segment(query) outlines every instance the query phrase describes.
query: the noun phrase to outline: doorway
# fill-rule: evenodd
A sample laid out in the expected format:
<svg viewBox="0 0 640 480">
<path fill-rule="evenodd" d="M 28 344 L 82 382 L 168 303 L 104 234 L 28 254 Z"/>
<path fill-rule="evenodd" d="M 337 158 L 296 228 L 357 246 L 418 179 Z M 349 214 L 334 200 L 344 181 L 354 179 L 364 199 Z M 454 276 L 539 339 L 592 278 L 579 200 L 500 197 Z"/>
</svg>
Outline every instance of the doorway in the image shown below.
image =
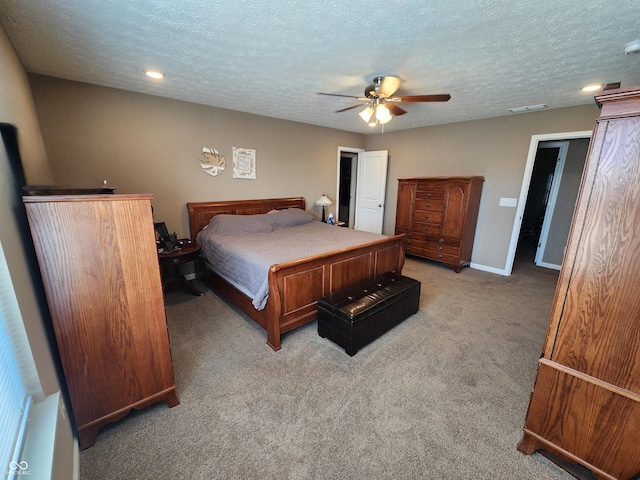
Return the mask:
<svg viewBox="0 0 640 480">
<path fill-rule="evenodd" d="M 581 179 L 592 131 L 563 133 L 532 136 L 519 199 L 513 226 L 511 241 L 504 274 L 511 275 L 517 251 L 519 262 L 533 264 L 538 260 L 538 265 L 550 268 L 560 268 Z M 566 162 L 564 169 L 557 169 L 558 157 L 566 142 L 567 156 L 572 160 Z M 541 240 L 545 240 L 544 258 L 539 256 L 539 248 Z M 553 215 L 545 216 L 549 208 Z M 542 238 L 546 228 L 546 238 Z M 557 181 L 554 188 L 554 177 Z"/>
<path fill-rule="evenodd" d="M 516 260 L 530 262 L 535 261 L 536 265 L 560 270 L 560 266 L 555 264 L 543 264 L 542 259 L 548 237 L 550 221 L 554 210 L 569 143 L 568 141 L 556 142 L 539 142 L 534 163 L 521 226 L 516 255 Z"/>
<path fill-rule="evenodd" d="M 349 151 L 339 151 L 338 178 L 337 213 L 339 223 L 348 228 L 353 228 L 354 224 L 355 208 L 355 199 L 357 172 L 357 152 Z"/>
<path fill-rule="evenodd" d="M 337 183 L 336 200 L 338 221 L 340 225 L 355 229 L 367 231 L 374 233 L 382 233 L 385 207 L 386 188 L 388 171 L 388 150 L 372 151 L 338 146 Z"/>
</svg>

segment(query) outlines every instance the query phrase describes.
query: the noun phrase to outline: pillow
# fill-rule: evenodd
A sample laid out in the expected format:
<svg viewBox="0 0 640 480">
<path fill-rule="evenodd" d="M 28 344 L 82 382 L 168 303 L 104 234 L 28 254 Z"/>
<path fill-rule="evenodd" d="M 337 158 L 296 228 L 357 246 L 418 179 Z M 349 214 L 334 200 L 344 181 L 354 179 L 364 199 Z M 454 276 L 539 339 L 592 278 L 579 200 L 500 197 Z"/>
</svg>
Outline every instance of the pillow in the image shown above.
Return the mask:
<svg viewBox="0 0 640 480">
<path fill-rule="evenodd" d="M 303 210 L 298 208 L 288 208 L 273 213 L 267 214 L 267 221 L 275 228 L 281 228 L 305 224 L 316 220 L 315 218 Z"/>
<path fill-rule="evenodd" d="M 265 218 L 267 214 L 255 215 L 243 215 L 221 214 L 212 217 L 208 225 L 207 231 L 222 235 L 238 235 L 271 232 L 274 228 Z"/>
</svg>

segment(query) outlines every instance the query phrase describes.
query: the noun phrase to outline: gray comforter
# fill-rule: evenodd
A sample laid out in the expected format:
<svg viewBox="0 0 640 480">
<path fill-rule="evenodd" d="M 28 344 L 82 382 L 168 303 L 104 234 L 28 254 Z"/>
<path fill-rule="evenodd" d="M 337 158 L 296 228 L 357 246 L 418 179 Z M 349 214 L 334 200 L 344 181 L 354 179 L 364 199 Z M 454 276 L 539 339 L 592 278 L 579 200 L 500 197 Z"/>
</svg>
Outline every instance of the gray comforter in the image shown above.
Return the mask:
<svg viewBox="0 0 640 480">
<path fill-rule="evenodd" d="M 301 209 L 288 209 L 273 213 L 260 215 L 220 215 L 213 217 L 209 225 L 197 235 L 196 240 L 201 247 L 201 253 L 209 268 L 250 297 L 256 309 L 261 310 L 265 307 L 268 297 L 268 269 L 275 264 L 325 253 L 379 240 L 385 236 L 326 224 L 318 221 Z"/>
</svg>

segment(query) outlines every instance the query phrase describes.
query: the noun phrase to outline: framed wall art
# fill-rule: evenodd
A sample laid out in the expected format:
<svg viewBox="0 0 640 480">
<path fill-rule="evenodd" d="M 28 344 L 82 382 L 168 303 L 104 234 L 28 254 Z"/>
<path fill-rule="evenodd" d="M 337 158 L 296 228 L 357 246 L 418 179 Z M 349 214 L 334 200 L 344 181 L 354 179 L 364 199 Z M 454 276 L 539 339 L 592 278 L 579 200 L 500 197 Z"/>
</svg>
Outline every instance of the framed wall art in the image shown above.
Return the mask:
<svg viewBox="0 0 640 480">
<path fill-rule="evenodd" d="M 216 176 L 224 171 L 225 167 L 225 160 L 224 156 L 219 153 L 216 149 L 207 147 L 202 147 L 202 153 L 199 159 L 201 166 L 205 172 L 213 176 Z"/>
<path fill-rule="evenodd" d="M 254 149 L 250 149 L 233 147 L 233 178 L 256 179 L 256 152 Z"/>
</svg>

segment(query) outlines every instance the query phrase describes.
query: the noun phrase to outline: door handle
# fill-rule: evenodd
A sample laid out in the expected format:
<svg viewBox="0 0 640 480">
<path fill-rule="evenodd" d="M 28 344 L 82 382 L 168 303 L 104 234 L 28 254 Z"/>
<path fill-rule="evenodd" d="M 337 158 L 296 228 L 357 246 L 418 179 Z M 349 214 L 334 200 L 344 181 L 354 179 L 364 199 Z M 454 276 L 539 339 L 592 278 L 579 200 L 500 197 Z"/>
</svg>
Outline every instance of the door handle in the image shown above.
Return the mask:
<svg viewBox="0 0 640 480">
<path fill-rule="evenodd" d="M 383 207 L 383 204 L 378 204 L 378 207 L 381 207 L 379 208 Z"/>
</svg>

